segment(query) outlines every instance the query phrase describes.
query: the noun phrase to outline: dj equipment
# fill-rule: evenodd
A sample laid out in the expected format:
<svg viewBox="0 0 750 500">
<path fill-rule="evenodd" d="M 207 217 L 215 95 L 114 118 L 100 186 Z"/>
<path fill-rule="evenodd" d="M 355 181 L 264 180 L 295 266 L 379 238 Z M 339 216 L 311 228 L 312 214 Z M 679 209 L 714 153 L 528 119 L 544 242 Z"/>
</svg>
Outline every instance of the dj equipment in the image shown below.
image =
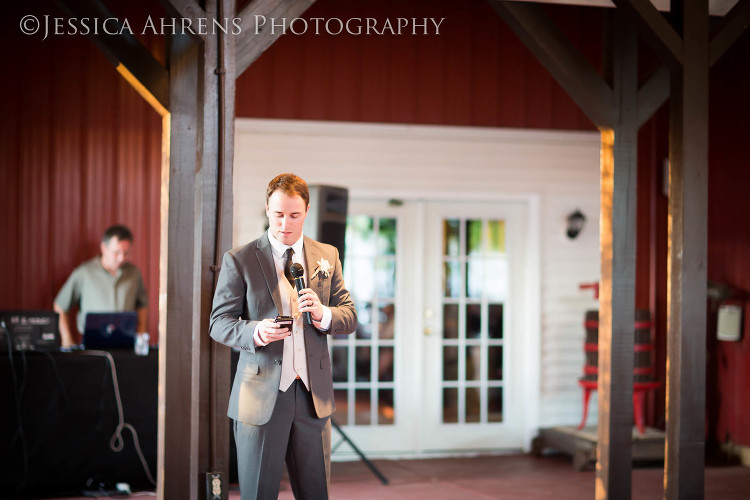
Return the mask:
<svg viewBox="0 0 750 500">
<path fill-rule="evenodd" d="M 8 352 L 9 347 L 16 351 L 47 351 L 58 350 L 60 343 L 60 337 L 58 327 L 58 315 L 55 311 L 43 310 L 6 310 L 0 312 L 0 352 Z"/>
</svg>

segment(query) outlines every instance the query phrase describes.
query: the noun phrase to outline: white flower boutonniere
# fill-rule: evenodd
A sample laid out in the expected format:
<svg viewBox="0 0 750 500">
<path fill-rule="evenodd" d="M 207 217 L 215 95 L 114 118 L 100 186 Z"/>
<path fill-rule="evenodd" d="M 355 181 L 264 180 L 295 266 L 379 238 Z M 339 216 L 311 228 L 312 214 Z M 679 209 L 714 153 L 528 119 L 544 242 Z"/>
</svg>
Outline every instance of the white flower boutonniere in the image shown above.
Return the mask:
<svg viewBox="0 0 750 500">
<path fill-rule="evenodd" d="M 317 262 L 318 266 L 314 274 L 322 274 L 324 278 L 330 278 L 330 272 L 332 268 L 331 264 L 325 259 L 321 259 Z"/>
</svg>

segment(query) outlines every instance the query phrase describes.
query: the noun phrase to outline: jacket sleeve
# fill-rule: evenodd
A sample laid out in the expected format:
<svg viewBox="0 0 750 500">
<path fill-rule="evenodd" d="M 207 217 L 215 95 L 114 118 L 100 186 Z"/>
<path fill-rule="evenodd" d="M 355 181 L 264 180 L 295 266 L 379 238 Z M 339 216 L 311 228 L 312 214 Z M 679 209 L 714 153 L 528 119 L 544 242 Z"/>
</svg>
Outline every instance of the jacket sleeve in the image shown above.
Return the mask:
<svg viewBox="0 0 750 500">
<path fill-rule="evenodd" d="M 331 279 L 331 287 L 329 301 L 329 307 L 332 313 L 332 317 L 331 328 L 325 333 L 338 335 L 341 334 L 349 334 L 355 331 L 357 327 L 357 314 L 353 302 L 350 297 L 349 293 L 345 286 L 338 250 L 334 246 L 335 254 L 335 267 Z"/>
<path fill-rule="evenodd" d="M 248 351 L 255 351 L 253 336 L 255 328 L 259 321 L 247 317 L 248 313 L 245 304 L 248 286 L 241 267 L 232 252 L 225 252 L 214 297 L 209 329 L 210 335 L 214 340 L 230 347 L 235 347 Z"/>
</svg>

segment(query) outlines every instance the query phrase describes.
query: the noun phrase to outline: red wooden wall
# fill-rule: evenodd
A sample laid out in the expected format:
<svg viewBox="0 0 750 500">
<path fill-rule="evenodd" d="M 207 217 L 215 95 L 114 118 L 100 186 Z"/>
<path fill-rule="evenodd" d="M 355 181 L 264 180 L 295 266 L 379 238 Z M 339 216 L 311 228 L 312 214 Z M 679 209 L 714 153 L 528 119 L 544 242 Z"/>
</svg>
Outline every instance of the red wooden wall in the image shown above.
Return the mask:
<svg viewBox="0 0 750 500">
<path fill-rule="evenodd" d="M 0 82 L 5 97 L 0 126 L 0 243 L 0 308 L 47 308 L 71 269 L 96 253 L 101 231 L 109 224 L 120 221 L 131 226 L 136 236 L 133 259 L 145 274 L 151 304 L 149 329 L 157 332 L 161 120 L 119 76 L 94 46 L 80 35 L 43 40 L 18 34 L 19 17 L 36 9 L 38 14 L 63 15 L 51 2 L 41 0 L 14 10 L 1 20 L 4 57 L 8 73 Z M 236 112 L 241 117 L 593 130 L 593 125 L 483 0 L 317 0 L 304 17 L 346 18 L 445 17 L 440 36 L 285 35 L 257 60 L 237 81 Z M 712 70 L 710 114 L 709 278 L 750 291 L 750 226 L 744 216 L 750 212 L 750 174 L 742 146 L 750 135 L 748 90 L 750 86 L 750 35 L 746 35 Z M 653 310 L 656 319 L 658 371 L 663 380 L 666 343 L 666 198 L 661 195 L 661 164 L 667 155 L 668 115 L 665 108 L 639 132 L 639 183 L 638 306 Z M 710 435 L 750 446 L 750 392 L 750 343 L 747 333 L 739 344 L 713 341 L 715 314 L 709 314 L 709 361 L 708 410 Z M 597 68 L 601 67 L 601 38 L 605 9 L 557 7 L 547 9 L 563 31 Z M 664 426 L 664 389 L 652 396 L 648 417 L 651 425 Z M 138 0 L 126 16 L 164 15 L 157 1 Z M 154 54 L 161 54 L 162 39 L 145 39 Z M 746 303 L 744 329 L 748 332 L 750 311 Z"/>
<path fill-rule="evenodd" d="M 12 6 L 10 14 L 3 19 L 2 36 L 6 73 L 2 79 L 3 110 L 0 125 L 0 240 L 0 277 L 0 309 L 32 308 L 51 309 L 54 296 L 76 265 L 98 254 L 101 235 L 110 224 L 125 223 L 135 232 L 131 259 L 142 270 L 149 295 L 149 329 L 156 340 L 158 330 L 158 308 L 160 217 L 161 119 L 119 75 L 113 66 L 89 40 L 82 36 L 21 36 L 18 25 L 20 17 L 31 13 L 38 15 L 65 16 L 52 2 L 33 2 L 28 6 Z M 151 39 L 152 46 L 162 42 Z"/>
</svg>

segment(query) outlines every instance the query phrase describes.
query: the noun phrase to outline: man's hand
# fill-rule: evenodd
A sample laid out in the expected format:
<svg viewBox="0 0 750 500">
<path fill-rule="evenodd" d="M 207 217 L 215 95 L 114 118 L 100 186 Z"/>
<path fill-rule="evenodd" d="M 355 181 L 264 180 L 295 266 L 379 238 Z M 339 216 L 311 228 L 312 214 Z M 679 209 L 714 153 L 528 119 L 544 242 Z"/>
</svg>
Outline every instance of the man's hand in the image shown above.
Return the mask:
<svg viewBox="0 0 750 500">
<path fill-rule="evenodd" d="M 291 331 L 288 327 L 277 324 L 274 319 L 266 318 L 259 323 L 257 330 L 259 339 L 265 344 L 281 340 L 290 335 Z"/>
<path fill-rule="evenodd" d="M 313 321 L 319 322 L 322 320 L 324 308 L 317 294 L 311 288 L 305 288 L 299 291 L 299 296 L 298 301 L 300 313 L 310 312 Z"/>
</svg>

